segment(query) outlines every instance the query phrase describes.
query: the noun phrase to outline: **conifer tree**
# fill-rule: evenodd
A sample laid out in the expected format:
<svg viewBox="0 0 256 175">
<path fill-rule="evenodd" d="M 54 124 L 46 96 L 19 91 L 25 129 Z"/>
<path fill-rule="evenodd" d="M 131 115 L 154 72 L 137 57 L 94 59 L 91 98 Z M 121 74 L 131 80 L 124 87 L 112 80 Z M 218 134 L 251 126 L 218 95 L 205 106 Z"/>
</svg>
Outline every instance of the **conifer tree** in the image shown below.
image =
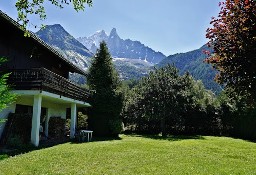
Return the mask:
<svg viewBox="0 0 256 175">
<path fill-rule="evenodd" d="M 96 135 L 106 136 L 110 136 L 117 135 L 121 130 L 121 121 L 120 114 L 122 109 L 123 103 L 123 96 L 121 92 L 121 83 L 119 79 L 118 74 L 113 65 L 111 56 L 108 50 L 106 42 L 100 43 L 100 47 L 97 51 L 95 56 L 92 62 L 87 79 L 90 89 L 94 92 L 90 100 L 92 107 L 90 112 L 89 125 L 94 131 Z"/>
</svg>

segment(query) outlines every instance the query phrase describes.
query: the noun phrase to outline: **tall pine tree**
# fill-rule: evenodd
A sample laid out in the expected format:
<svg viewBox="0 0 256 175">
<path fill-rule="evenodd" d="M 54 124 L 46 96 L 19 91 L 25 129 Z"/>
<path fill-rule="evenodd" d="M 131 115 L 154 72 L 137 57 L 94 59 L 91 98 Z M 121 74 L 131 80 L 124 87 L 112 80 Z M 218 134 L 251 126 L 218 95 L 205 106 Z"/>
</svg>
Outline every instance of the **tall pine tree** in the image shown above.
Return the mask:
<svg viewBox="0 0 256 175">
<path fill-rule="evenodd" d="M 99 49 L 98 49 L 90 67 L 88 76 L 87 78 L 88 84 L 91 90 L 94 91 L 93 95 L 91 96 L 90 103 L 92 107 L 90 111 L 89 121 L 90 121 L 89 125 L 96 135 L 105 136 L 117 136 L 120 132 L 122 128 L 121 126 L 121 122 L 120 114 L 122 109 L 123 103 L 123 96 L 121 90 L 121 83 L 119 79 L 117 71 L 115 70 L 112 62 L 112 58 L 108 50 L 106 43 L 102 42 Z"/>
</svg>

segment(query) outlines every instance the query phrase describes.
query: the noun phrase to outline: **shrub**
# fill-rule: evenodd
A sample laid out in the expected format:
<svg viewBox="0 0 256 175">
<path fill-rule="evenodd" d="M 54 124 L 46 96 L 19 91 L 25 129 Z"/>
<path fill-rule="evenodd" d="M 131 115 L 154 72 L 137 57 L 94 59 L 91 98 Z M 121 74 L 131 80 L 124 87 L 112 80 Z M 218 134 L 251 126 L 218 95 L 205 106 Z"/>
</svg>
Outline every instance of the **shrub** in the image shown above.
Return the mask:
<svg viewBox="0 0 256 175">
<path fill-rule="evenodd" d="M 77 121 L 77 128 L 80 129 L 87 129 L 88 128 L 88 124 L 87 119 L 88 121 L 88 116 L 82 113 L 83 112 L 78 112 Z"/>
<path fill-rule="evenodd" d="M 70 135 L 70 129 L 71 123 L 71 119 L 66 119 L 65 128 L 65 135 Z"/>
<path fill-rule="evenodd" d="M 109 127 L 111 135 L 116 136 L 123 131 L 124 131 L 124 125 L 121 119 L 116 119 L 118 120 L 110 120 L 109 123 Z"/>
<path fill-rule="evenodd" d="M 4 155 L 0 155 L 0 160 L 2 160 L 10 157 L 6 154 L 2 154 Z"/>
</svg>

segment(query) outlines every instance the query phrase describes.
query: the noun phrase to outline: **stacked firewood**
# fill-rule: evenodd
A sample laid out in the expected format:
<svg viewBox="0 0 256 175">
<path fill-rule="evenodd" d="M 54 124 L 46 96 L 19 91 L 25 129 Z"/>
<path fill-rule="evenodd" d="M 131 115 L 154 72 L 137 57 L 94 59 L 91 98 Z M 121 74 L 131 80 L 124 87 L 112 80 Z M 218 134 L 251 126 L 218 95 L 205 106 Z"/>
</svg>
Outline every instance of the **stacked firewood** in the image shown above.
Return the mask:
<svg viewBox="0 0 256 175">
<path fill-rule="evenodd" d="M 50 138 L 61 139 L 65 137 L 65 124 L 66 120 L 61 118 L 62 117 L 51 117 L 49 121 L 49 128 L 48 133 L 49 131 L 49 136 Z"/>
</svg>

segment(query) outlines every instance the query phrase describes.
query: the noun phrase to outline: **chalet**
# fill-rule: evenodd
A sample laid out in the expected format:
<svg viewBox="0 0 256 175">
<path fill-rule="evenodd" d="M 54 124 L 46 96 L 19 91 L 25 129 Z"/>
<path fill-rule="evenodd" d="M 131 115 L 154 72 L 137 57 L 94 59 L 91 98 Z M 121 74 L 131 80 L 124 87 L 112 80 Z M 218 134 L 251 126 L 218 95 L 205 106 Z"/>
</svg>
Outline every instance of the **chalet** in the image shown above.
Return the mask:
<svg viewBox="0 0 256 175">
<path fill-rule="evenodd" d="M 12 86 L 13 92 L 18 95 L 17 100 L 7 108 L 1 111 L 0 112 L 0 118 L 6 118 L 8 114 L 17 112 L 17 106 L 29 106 L 31 110 L 32 116 L 31 143 L 37 147 L 39 144 L 39 138 L 40 118 L 42 109 L 45 109 L 46 116 L 44 130 L 46 137 L 48 134 L 48 124 L 50 117 L 59 116 L 65 119 L 67 114 L 67 108 L 71 108 L 71 115 L 70 137 L 73 138 L 75 133 L 77 108 L 80 107 L 88 107 L 91 105 L 87 103 L 89 92 L 85 89 L 73 83 L 69 79 L 69 73 L 78 73 L 86 76 L 86 72 L 82 69 L 73 64 L 70 60 L 61 54 L 55 49 L 48 45 L 34 34 L 30 32 L 30 37 L 24 37 L 24 31 L 20 29 L 20 25 L 4 13 L 0 11 L 0 23 L 1 27 L 0 40 L 0 56 L 8 59 L 8 61 L 1 66 L 1 72 L 12 72 L 9 78 L 9 82 Z M 4 126 L 3 124 L 0 128 L 0 136 L 1 136 Z"/>
</svg>

